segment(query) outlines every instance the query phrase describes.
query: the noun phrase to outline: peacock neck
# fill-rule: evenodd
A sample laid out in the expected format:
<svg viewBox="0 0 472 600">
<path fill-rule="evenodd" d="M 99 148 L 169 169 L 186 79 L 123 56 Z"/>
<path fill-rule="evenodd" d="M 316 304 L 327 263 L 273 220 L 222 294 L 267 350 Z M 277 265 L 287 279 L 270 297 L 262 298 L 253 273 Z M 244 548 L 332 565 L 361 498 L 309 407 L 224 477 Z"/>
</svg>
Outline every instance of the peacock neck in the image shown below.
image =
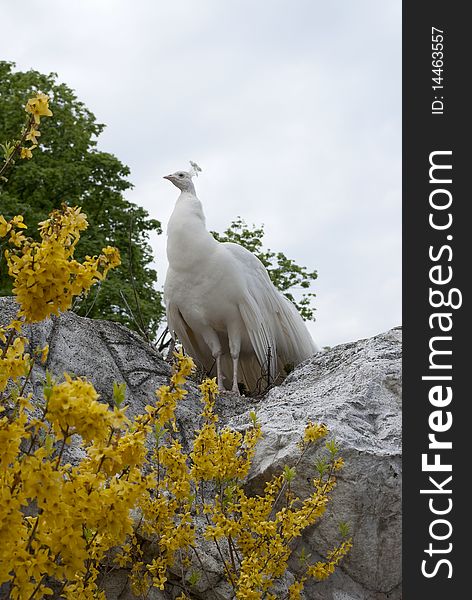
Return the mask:
<svg viewBox="0 0 472 600">
<path fill-rule="evenodd" d="M 177 229 L 179 235 L 188 235 L 208 234 L 206 227 L 206 221 L 201 202 L 192 192 L 183 191 L 180 195 L 175 205 L 174 210 L 169 221 L 168 230 L 168 236 Z"/>
<path fill-rule="evenodd" d="M 167 233 L 167 254 L 170 267 L 179 270 L 192 270 L 196 263 L 201 263 L 202 257 L 208 255 L 217 242 L 207 230 L 202 204 L 194 194 L 185 191 L 179 196 L 168 224 Z"/>
</svg>

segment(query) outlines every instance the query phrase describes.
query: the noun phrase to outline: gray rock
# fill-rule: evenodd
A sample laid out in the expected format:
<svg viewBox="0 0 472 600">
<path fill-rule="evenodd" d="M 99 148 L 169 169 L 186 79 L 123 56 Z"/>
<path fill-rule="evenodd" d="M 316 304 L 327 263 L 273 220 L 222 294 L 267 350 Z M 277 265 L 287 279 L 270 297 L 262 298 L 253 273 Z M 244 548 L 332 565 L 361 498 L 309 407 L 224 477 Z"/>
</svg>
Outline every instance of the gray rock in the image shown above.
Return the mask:
<svg viewBox="0 0 472 600">
<path fill-rule="evenodd" d="M 218 400 L 217 407 L 221 422 L 242 430 L 249 421 L 249 410 L 255 409 L 264 431 L 247 483 L 249 491 L 260 491 L 264 482 L 285 465 L 294 465 L 298 456 L 297 443 L 308 420 L 326 423 L 339 444 L 346 464 L 342 471 L 325 517 L 299 541 L 298 549 L 305 547 L 315 561 L 325 553 L 338 537 L 338 521 L 350 522 L 354 543 L 352 551 L 333 576 L 323 583 L 307 585 L 305 598 L 315 600 L 400 600 L 401 591 L 401 329 L 397 328 L 369 339 L 341 345 L 313 357 L 298 367 L 282 385 L 271 390 L 264 398 L 257 400 L 238 397 L 229 393 Z M 126 382 L 130 415 L 141 413 L 146 405 L 153 401 L 155 389 L 168 381 L 170 368 L 156 351 L 136 334 L 118 324 L 81 318 L 70 312 L 25 329 L 32 348 L 49 342 L 50 350 L 46 366 L 35 366 L 30 386 L 36 395 L 40 395 L 46 367 L 58 378 L 65 372 L 89 378 L 105 402 L 111 402 L 113 382 Z M 218 590 L 219 597 L 230 598 L 216 554 L 208 548 L 201 547 L 201 554 L 211 576 L 200 581 L 196 598 L 213 597 L 209 590 Z M 180 404 L 177 415 L 184 446 L 190 447 L 201 407 L 195 385 L 189 385 L 189 396 Z M 298 466 L 299 477 L 294 491 L 302 495 L 309 493 L 309 479 L 314 473 L 312 454 Z M 115 569 L 106 578 L 107 598 L 117 598 L 117 590 L 125 590 L 125 573 Z M 17 312 L 12 298 L 0 298 L 0 324 L 7 322 Z M 285 582 L 290 582 L 299 567 L 294 560 Z M 67 460 L 79 460 L 81 451 L 77 448 Z"/>
<path fill-rule="evenodd" d="M 322 555 L 339 535 L 337 531 L 339 521 L 348 521 L 353 535 L 353 549 L 334 576 L 322 584 L 307 586 L 308 597 L 314 600 L 337 600 L 341 592 L 364 600 L 401 599 L 401 329 L 397 328 L 369 339 L 338 346 L 305 362 L 290 375 L 282 385 L 272 390 L 256 410 L 264 432 L 255 457 L 250 475 L 250 487 L 258 491 L 274 472 L 295 463 L 299 452 L 296 445 L 308 420 L 325 423 L 339 444 L 345 463 L 326 514 L 319 525 L 305 535 L 301 543 L 314 557 L 318 552 Z M 297 470 L 305 476 L 299 478 L 294 490 L 302 496 L 309 493 L 308 477 L 313 471 L 313 456 L 307 456 Z M 235 425 L 245 418 L 237 417 L 233 419 Z"/>
<path fill-rule="evenodd" d="M 143 341 L 137 334 L 118 324 L 104 321 L 85 319 L 70 312 L 25 328 L 25 332 L 32 348 L 49 344 L 49 355 L 45 365 L 37 365 L 33 371 L 32 384 L 38 394 L 46 368 L 57 377 L 61 377 L 66 372 L 85 377 L 93 383 L 104 401 L 112 402 L 113 382 L 127 383 L 127 401 L 130 405 L 131 414 L 142 412 L 153 396 L 155 389 L 166 382 L 170 369 L 153 347 Z M 0 298 L 0 322 L 7 321 L 3 316 L 11 316 L 14 312 L 14 305 L 10 298 Z"/>
</svg>

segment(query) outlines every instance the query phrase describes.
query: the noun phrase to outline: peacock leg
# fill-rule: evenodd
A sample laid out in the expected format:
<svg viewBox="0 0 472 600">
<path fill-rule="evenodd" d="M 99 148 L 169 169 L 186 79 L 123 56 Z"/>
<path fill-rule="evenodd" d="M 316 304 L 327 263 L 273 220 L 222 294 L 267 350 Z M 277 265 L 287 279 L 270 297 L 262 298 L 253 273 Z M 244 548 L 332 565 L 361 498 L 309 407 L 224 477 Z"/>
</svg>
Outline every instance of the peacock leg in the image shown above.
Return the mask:
<svg viewBox="0 0 472 600">
<path fill-rule="evenodd" d="M 220 392 L 225 391 L 224 380 L 224 378 L 221 367 L 221 353 L 218 353 L 216 356 L 217 378 L 218 388 Z"/>
<path fill-rule="evenodd" d="M 239 328 L 238 323 L 233 323 L 228 328 L 228 342 L 233 364 L 233 376 L 232 391 L 239 394 L 238 379 L 238 367 L 239 357 L 241 346 L 241 337 Z"/>
<path fill-rule="evenodd" d="M 233 358 L 233 380 L 232 391 L 238 393 L 239 395 L 238 378 L 238 363 L 239 357 L 235 357 L 237 358 Z"/>
<path fill-rule="evenodd" d="M 221 360 L 222 350 L 220 341 L 216 332 L 209 327 L 202 331 L 202 336 L 205 342 L 211 351 L 212 355 L 216 362 L 217 374 L 217 380 L 219 391 L 225 391 L 224 380 L 224 375 L 221 366 Z"/>
</svg>

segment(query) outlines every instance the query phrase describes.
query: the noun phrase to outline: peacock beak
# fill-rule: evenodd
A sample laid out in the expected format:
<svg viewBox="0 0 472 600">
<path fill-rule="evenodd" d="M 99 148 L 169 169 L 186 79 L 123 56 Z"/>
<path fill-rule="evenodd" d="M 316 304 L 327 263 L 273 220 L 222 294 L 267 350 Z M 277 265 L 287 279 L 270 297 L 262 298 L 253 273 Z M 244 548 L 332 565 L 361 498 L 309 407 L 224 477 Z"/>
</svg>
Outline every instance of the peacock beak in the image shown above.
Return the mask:
<svg viewBox="0 0 472 600">
<path fill-rule="evenodd" d="M 167 179 L 171 181 L 172 179 L 172 175 L 168 175 L 163 177 L 165 179 Z"/>
</svg>

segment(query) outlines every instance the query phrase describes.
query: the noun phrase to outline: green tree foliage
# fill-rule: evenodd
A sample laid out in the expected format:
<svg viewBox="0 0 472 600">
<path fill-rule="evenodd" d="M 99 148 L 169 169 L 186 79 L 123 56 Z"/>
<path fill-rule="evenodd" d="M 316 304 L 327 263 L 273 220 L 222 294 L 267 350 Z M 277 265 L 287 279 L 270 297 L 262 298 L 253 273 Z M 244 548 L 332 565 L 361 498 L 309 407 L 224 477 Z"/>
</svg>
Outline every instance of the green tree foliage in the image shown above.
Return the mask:
<svg viewBox="0 0 472 600">
<path fill-rule="evenodd" d="M 267 269 L 274 286 L 295 304 L 304 320 L 314 320 L 314 309 L 311 303 L 315 293 L 308 291 L 304 291 L 296 297 L 293 293 L 296 289 L 309 290 L 311 284 L 317 277 L 317 271 L 308 271 L 306 267 L 301 266 L 291 259 L 287 258 L 283 252 L 277 252 L 263 248 L 264 226 L 257 227 L 254 225 L 250 228 L 239 215 L 222 234 L 211 232 L 216 239 L 221 242 L 231 242 L 240 244 L 258 257 Z"/>
<path fill-rule="evenodd" d="M 128 180 L 129 170 L 113 154 L 97 150 L 97 139 L 104 128 L 67 85 L 58 82 L 56 73 L 45 75 L 33 70 L 26 72 L 15 72 L 13 63 L 0 61 L 0 143 L 17 138 L 25 122 L 24 106 L 29 97 L 38 91 L 48 94 L 53 117 L 42 122 L 38 148 L 32 160 L 17 160 L 15 167 L 7 173 L 8 181 L 0 184 L 0 209 L 6 219 L 21 213 L 29 227 L 29 234 L 33 236 L 38 222 L 45 220 L 50 212 L 65 202 L 70 205 L 80 205 L 89 218 L 90 228 L 83 233 L 81 246 L 77 257 L 80 261 L 87 255 L 96 255 L 106 244 L 118 247 L 121 253 L 122 265 L 111 273 L 108 278 L 87 297 L 80 300 L 74 308 L 79 314 L 118 321 L 152 336 L 163 316 L 162 295 L 155 287 L 157 274 L 150 266 L 153 256 L 148 240 L 150 231 L 161 233 L 161 222 L 150 218 L 144 209 L 126 200 L 122 194 L 133 186 Z M 11 294 L 11 285 L 6 273 L 5 261 L 0 257 L 0 295 Z"/>
</svg>

